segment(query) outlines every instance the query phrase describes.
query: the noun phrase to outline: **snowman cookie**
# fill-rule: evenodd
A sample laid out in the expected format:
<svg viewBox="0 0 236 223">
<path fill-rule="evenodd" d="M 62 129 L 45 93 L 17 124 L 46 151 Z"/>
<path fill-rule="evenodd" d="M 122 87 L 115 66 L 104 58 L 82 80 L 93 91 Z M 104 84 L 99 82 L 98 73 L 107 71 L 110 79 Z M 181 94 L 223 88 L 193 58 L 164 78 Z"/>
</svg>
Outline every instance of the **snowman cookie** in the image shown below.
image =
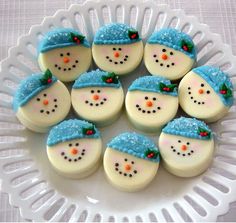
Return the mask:
<svg viewBox="0 0 236 223">
<path fill-rule="evenodd" d="M 51 126 L 52 126 L 63 120 L 67 115 L 70 109 L 71 104 L 70 95 L 67 89 L 64 84 L 55 78 L 48 69 L 44 74 L 34 74 L 28 77 L 20 83 L 20 85 L 15 94 L 13 103 L 13 107 L 17 117 L 22 124 L 31 130 L 38 132 L 47 132 Z"/>
<path fill-rule="evenodd" d="M 66 177 L 79 179 L 87 176 L 93 173 L 97 169 L 99 165 L 101 160 L 102 148 L 102 143 L 99 131 L 93 124 L 88 122 L 76 119 L 72 119 L 61 122 L 59 125 L 53 127 L 50 132 L 48 137 L 47 144 L 47 152 L 48 158 L 51 164 L 58 173 Z"/>
<path fill-rule="evenodd" d="M 156 175 L 159 165 L 160 158 L 159 155 L 159 151 L 153 141 L 146 137 L 142 135 L 135 133 L 131 133 L 127 132 L 121 134 L 117 136 L 108 143 L 107 148 L 104 155 L 104 167 L 105 173 L 110 183 L 120 190 L 125 191 L 133 192 L 142 189 L 148 185 L 153 179 Z"/>
<path fill-rule="evenodd" d="M 189 115 L 203 120 L 207 122 L 213 122 L 218 120 L 224 116 L 228 111 L 233 104 L 233 85 L 228 75 L 222 71 L 218 68 L 210 66 L 202 66 L 194 69 L 187 74 L 181 81 L 179 85 L 179 97 L 180 105 L 185 112 Z"/>
<path fill-rule="evenodd" d="M 54 30 L 47 33 L 42 40 L 38 48 L 38 60 L 40 68 L 44 71 L 49 68 L 53 74 L 60 80 L 64 82 L 69 82 L 74 80 L 82 73 L 88 70 L 90 66 L 92 58 L 90 45 L 86 39 L 81 33 L 76 30 L 69 28 L 59 28 Z"/>
<path fill-rule="evenodd" d="M 124 95 L 122 87 L 120 82 L 118 78 L 114 73 L 110 73 L 102 71 L 97 69 L 98 70 L 91 71 L 87 73 L 82 74 L 75 82 L 72 88 L 71 96 L 72 102 L 73 107 L 76 113 L 82 118 L 92 122 L 99 126 L 103 126 L 109 124 L 118 118 L 122 108 L 124 99 Z"/>
<path fill-rule="evenodd" d="M 92 49 L 93 58 L 98 67 L 106 71 L 110 72 L 114 72 L 118 75 L 123 75 L 128 73 L 134 70 L 138 66 L 142 59 L 143 55 L 143 44 L 138 32 L 133 28 L 125 24 L 115 23 L 110 24 L 100 28 L 95 35 L 93 44 Z"/>
<path fill-rule="evenodd" d="M 171 28 L 165 28 L 153 33 L 148 40 L 145 47 L 144 52 L 144 59 L 145 65 L 149 72 L 153 75 L 157 74 L 165 77 L 171 80 L 175 80 L 179 79 L 185 75 L 193 66 L 196 60 L 196 49 L 192 40 L 190 36 L 178 30 Z"/>
<path fill-rule="evenodd" d="M 171 173 L 177 176 L 184 177 L 192 177 L 200 174 L 206 170 L 209 166 L 211 162 L 213 157 L 214 147 L 214 142 L 212 132 L 208 126 L 203 122 L 193 118 L 188 118 L 182 117 L 173 120 L 166 125 L 163 129 L 161 134 L 159 138 L 159 146 L 161 155 L 165 168 Z"/>
<path fill-rule="evenodd" d="M 125 103 L 127 114 L 131 122 L 136 128 L 146 132 L 156 132 L 176 115 L 178 107 L 178 100 L 177 85 L 172 83 L 168 80 L 160 76 L 144 76 L 135 80 L 130 86 L 127 93 Z"/>
</svg>

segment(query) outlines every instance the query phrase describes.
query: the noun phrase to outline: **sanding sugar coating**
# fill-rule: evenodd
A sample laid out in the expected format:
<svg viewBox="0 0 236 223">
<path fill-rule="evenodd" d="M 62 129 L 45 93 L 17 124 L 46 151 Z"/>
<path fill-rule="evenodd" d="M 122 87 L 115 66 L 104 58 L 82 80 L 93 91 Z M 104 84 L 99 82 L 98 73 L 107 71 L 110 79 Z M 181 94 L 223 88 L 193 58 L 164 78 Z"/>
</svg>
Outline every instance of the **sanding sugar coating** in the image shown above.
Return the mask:
<svg viewBox="0 0 236 223">
<path fill-rule="evenodd" d="M 167 124 L 161 131 L 167 134 L 177 135 L 189 138 L 193 138 L 203 140 L 208 140 L 212 138 L 212 132 L 210 128 L 202 121 L 198 120 L 194 118 L 189 118 L 182 117 L 175 119 Z M 201 134 L 201 130 L 202 132 L 204 131 L 208 134 L 204 136 Z"/>
<path fill-rule="evenodd" d="M 135 133 L 125 132 L 116 137 L 110 142 L 107 144 L 108 148 L 111 148 L 131 155 L 139 158 L 154 162 L 159 162 L 160 160 L 159 155 L 155 156 L 155 158 L 148 158 L 147 155 L 147 151 L 151 150 L 157 152 L 155 153 L 159 153 L 159 151 L 153 141 L 142 135 Z"/>
<path fill-rule="evenodd" d="M 64 142 L 76 139 L 89 138 L 100 138 L 100 134 L 98 130 L 93 124 L 83 120 L 73 119 L 69 120 L 67 120 L 62 122 L 56 126 L 53 127 L 50 132 L 47 140 L 47 144 L 48 146 L 52 146 L 62 142 Z M 86 134 L 86 133 L 85 129 L 91 129 L 93 134 Z"/>
</svg>

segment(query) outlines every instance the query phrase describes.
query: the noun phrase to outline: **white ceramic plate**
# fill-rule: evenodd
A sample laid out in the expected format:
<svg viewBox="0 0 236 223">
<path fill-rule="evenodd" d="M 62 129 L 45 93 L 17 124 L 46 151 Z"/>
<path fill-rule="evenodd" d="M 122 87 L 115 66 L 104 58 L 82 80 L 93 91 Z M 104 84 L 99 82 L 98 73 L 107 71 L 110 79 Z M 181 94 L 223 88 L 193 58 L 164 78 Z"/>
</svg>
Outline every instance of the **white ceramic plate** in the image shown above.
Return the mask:
<svg viewBox="0 0 236 223">
<path fill-rule="evenodd" d="M 232 107 L 228 115 L 224 119 L 210 126 L 214 129 L 217 142 L 215 158 L 209 170 L 202 175 L 194 178 L 184 179 L 171 175 L 161 168 L 156 178 L 149 187 L 139 193 L 126 193 L 118 191 L 108 184 L 104 176 L 102 167 L 92 176 L 82 180 L 69 180 L 57 175 L 50 166 L 46 154 L 45 145 L 46 135 L 33 133 L 25 129 L 15 117 L 12 111 L 12 97 L 19 82 L 26 76 L 39 70 L 36 58 L 36 48 L 39 41 L 46 32 L 55 27 L 70 27 L 79 28 L 91 41 L 96 30 L 105 23 L 118 21 L 133 25 L 142 33 L 142 37 L 146 39 L 153 31 L 162 27 L 175 27 L 188 33 L 193 37 L 198 49 L 198 65 L 209 63 L 219 66 L 233 77 L 236 75 L 236 59 L 232 54 L 230 47 L 222 43 L 220 36 L 212 33 L 207 25 L 200 24 L 195 17 L 185 15 L 183 11 L 170 9 L 164 5 L 158 5 L 151 1 L 114 1 L 105 0 L 101 1 L 89 1 L 82 5 L 74 5 L 68 10 L 60 10 L 54 16 L 45 18 L 41 24 L 31 28 L 29 34 L 20 38 L 16 47 L 10 49 L 8 58 L 1 63 L 0 83 L 0 177 L 2 181 L 2 190 L 9 194 L 11 204 L 20 208 L 20 212 L 23 218 L 36 221 L 138 221 L 215 221 L 217 216 L 227 212 L 229 203 L 236 200 L 236 156 L 235 143 L 236 121 L 235 106 Z M 133 130 L 124 113 L 117 122 L 101 130 L 105 145 L 110 138 L 125 130 Z M 121 78 L 125 89 L 136 77 L 148 73 L 142 64 L 137 70 L 127 77 Z M 152 137 L 157 140 L 158 136 Z"/>
</svg>

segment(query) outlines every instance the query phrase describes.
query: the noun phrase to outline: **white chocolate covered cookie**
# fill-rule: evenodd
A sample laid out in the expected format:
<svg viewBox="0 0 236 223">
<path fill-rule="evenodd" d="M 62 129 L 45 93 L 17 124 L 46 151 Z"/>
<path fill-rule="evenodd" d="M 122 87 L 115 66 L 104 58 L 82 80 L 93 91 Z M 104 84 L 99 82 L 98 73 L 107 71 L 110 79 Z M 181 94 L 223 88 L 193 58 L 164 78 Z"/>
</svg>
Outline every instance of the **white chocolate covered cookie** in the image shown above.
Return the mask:
<svg viewBox="0 0 236 223">
<path fill-rule="evenodd" d="M 165 28 L 153 33 L 148 40 L 145 46 L 144 53 L 144 59 L 145 65 L 150 73 L 153 75 L 160 75 L 167 78 L 171 80 L 175 80 L 179 79 L 185 75 L 193 66 L 195 62 L 196 58 L 196 50 L 193 42 L 190 36 L 184 33 L 172 28 Z"/>
<path fill-rule="evenodd" d="M 180 105 L 185 112 L 189 115 L 203 120 L 207 122 L 213 122 L 218 120 L 224 116 L 229 110 L 233 103 L 233 86 L 228 75 L 217 68 L 210 66 L 201 66 L 190 71 L 181 81 L 179 85 L 179 99 Z"/>
<path fill-rule="evenodd" d="M 75 82 L 72 88 L 71 96 L 72 102 L 73 107 L 78 116 L 94 123 L 97 125 L 102 126 L 109 124 L 114 121 L 119 117 L 123 105 L 124 99 L 124 95 L 122 87 L 120 82 L 118 78 L 114 73 L 110 73 L 102 71 L 97 69 L 98 70 L 91 71 L 87 73 L 82 74 Z"/>
<path fill-rule="evenodd" d="M 130 133 L 126 132 L 121 134 L 117 136 L 108 143 L 107 148 L 104 155 L 104 169 L 107 177 L 110 183 L 114 186 L 120 190 L 132 192 L 140 190 L 147 186 L 153 179 L 156 175 L 159 165 L 160 158 L 159 157 L 159 151 L 155 144 L 151 140 L 144 136 L 136 133 Z"/>
<path fill-rule="evenodd" d="M 85 37 L 79 32 L 76 30 L 68 28 L 59 28 L 47 33 L 42 40 L 38 48 L 38 60 L 40 68 L 44 71 L 49 68 L 55 76 L 60 80 L 64 82 L 69 82 L 74 80 L 82 73 L 88 70 L 90 66 L 92 58 L 91 49 L 89 44 Z"/>
<path fill-rule="evenodd" d="M 168 80 L 160 76 L 144 76 L 135 80 L 130 86 L 127 93 L 125 102 L 127 114 L 131 122 L 136 128 L 146 132 L 157 132 L 164 125 L 172 119 L 173 119 L 177 112 L 178 106 L 178 94 L 176 89 L 177 85 L 172 83 Z"/>
<path fill-rule="evenodd" d="M 214 142 L 211 130 L 204 122 L 197 120 L 193 118 L 188 118 L 182 117 L 173 120 L 166 125 L 163 129 L 161 134 L 159 138 L 159 147 L 164 166 L 169 172 L 177 176 L 184 177 L 191 177 L 199 175 L 207 169 L 212 161 L 214 149 Z"/>
<path fill-rule="evenodd" d="M 114 72 L 118 75 L 123 75 L 128 73 L 134 70 L 138 66 L 142 59 L 143 55 L 143 43 L 139 36 L 138 32 L 131 27 L 127 25 L 118 23 L 114 23 L 107 25 L 100 28 L 95 35 L 93 44 L 92 49 L 93 58 L 95 62 L 99 68 L 109 72 Z"/>
<path fill-rule="evenodd" d="M 28 77 L 20 83 L 20 85 L 15 94 L 14 99 L 13 107 L 17 117 L 22 124 L 31 130 L 38 132 L 47 132 L 51 127 L 64 119 L 67 115 L 70 109 L 71 104 L 70 95 L 67 89 L 62 82 L 61 82 L 54 77 L 48 69 L 44 74 L 34 74 Z"/>
<path fill-rule="evenodd" d="M 58 173 L 66 177 L 79 179 L 87 176 L 93 173 L 97 169 L 100 164 L 102 151 L 102 143 L 99 131 L 94 125 L 88 122 L 76 119 L 72 119 L 61 122 L 59 125 L 53 127 L 50 132 L 48 137 L 47 144 L 47 153 L 49 160 L 51 164 Z"/>
</svg>

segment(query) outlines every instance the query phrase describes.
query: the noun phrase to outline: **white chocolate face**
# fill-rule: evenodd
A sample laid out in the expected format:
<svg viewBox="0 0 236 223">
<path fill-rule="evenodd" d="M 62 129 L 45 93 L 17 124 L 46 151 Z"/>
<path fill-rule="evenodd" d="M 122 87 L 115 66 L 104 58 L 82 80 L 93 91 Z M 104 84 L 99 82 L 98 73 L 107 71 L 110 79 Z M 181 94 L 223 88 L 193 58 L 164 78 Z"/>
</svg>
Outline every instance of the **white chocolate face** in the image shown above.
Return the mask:
<svg viewBox="0 0 236 223">
<path fill-rule="evenodd" d="M 127 113 L 129 118 L 134 125 L 141 130 L 151 132 L 156 131 L 162 126 L 172 119 L 176 114 L 178 107 L 178 97 L 162 94 L 152 92 L 136 91 L 128 91 L 125 102 L 126 108 Z"/>
<path fill-rule="evenodd" d="M 182 108 L 185 112 L 191 116 L 211 122 L 220 118 L 227 112 L 229 108 L 224 105 L 220 98 L 206 81 L 198 75 L 191 71 L 181 80 L 179 87 L 179 98 L 180 104 Z"/>
<path fill-rule="evenodd" d="M 213 155 L 214 147 L 214 143 L 213 139 L 207 140 L 201 140 L 174 135 L 167 134 L 162 132 L 159 139 L 159 147 L 163 162 L 168 171 L 178 176 L 187 177 L 195 176 L 201 173 L 207 169 L 212 159 Z"/>
<path fill-rule="evenodd" d="M 123 91 L 121 87 L 117 88 L 105 87 L 86 87 L 88 88 L 72 89 L 71 95 L 72 103 L 73 107 L 78 115 L 84 119 L 91 121 L 99 125 L 108 122 L 116 117 L 121 111 L 124 99 L 124 95 Z"/>
<path fill-rule="evenodd" d="M 60 81 L 56 81 L 53 85 L 46 89 L 42 91 L 31 99 L 27 104 L 19 108 L 16 115 L 22 117 L 22 119 L 27 120 L 34 125 L 42 127 L 46 127 L 54 125 L 59 122 L 63 120 L 67 115 L 70 109 L 71 104 L 70 95 L 66 87 Z"/>
<path fill-rule="evenodd" d="M 128 191 L 136 191 L 142 189 L 152 181 L 156 174 L 160 163 L 149 161 L 135 157 L 126 153 L 120 152 L 111 148 L 107 148 L 104 155 L 104 169 L 107 176 L 110 182 L 116 187 L 121 190 Z"/>
<path fill-rule="evenodd" d="M 94 170 L 93 166 L 97 167 L 101 157 L 102 149 L 102 144 L 101 139 L 87 139 L 78 139 L 60 143 L 50 147 L 47 147 L 47 154 L 50 162 L 55 169 L 61 174 L 69 177 L 78 178 L 86 176 Z"/>
<path fill-rule="evenodd" d="M 179 79 L 187 73 L 192 67 L 195 61 L 188 56 L 181 52 L 168 47 L 163 45 L 155 44 L 149 44 L 147 43 L 145 47 L 144 54 L 144 61 L 147 68 L 149 72 L 153 75 L 160 75 L 167 78 L 171 80 L 175 80 Z"/>
<path fill-rule="evenodd" d="M 79 45 L 77 46 L 70 46 L 51 50 L 44 53 L 40 53 L 39 58 L 39 62 L 40 68 L 44 71 L 48 69 L 60 80 L 66 82 L 72 81 L 76 79 L 80 74 L 85 72 L 89 69 L 91 62 L 92 58 L 91 53 L 91 48 L 84 47 L 84 46 Z"/>
<path fill-rule="evenodd" d="M 142 41 L 140 41 L 135 43 L 129 44 L 125 44 L 99 45 L 93 44 L 92 49 L 93 57 L 97 66 L 103 70 L 116 73 L 118 75 L 126 74 L 132 71 L 138 66 L 142 59 L 143 55 L 143 45 Z"/>
</svg>

